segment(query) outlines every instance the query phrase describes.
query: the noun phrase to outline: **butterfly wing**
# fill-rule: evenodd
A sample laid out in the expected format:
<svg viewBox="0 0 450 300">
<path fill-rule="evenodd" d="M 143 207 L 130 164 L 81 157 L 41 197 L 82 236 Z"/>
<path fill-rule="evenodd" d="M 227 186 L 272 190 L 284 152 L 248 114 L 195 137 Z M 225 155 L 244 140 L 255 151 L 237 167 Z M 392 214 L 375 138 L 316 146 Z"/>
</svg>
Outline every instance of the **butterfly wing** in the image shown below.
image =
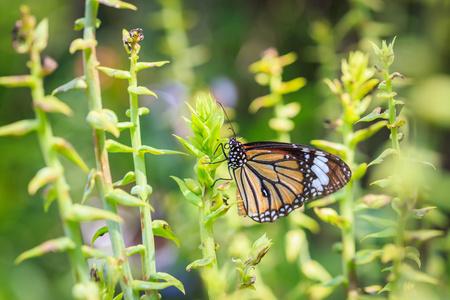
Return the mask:
<svg viewBox="0 0 450 300">
<path fill-rule="evenodd" d="M 237 185 L 237 199 L 243 201 L 238 203 L 238 214 L 246 215 L 258 222 L 272 222 L 281 217 L 287 216 L 294 209 L 302 206 L 305 201 L 309 200 L 335 192 L 347 184 L 351 177 L 350 168 L 339 158 L 329 153 L 314 148 L 293 144 L 270 142 L 256 142 L 244 144 L 245 151 L 247 158 L 247 163 L 241 167 L 233 170 Z"/>
</svg>

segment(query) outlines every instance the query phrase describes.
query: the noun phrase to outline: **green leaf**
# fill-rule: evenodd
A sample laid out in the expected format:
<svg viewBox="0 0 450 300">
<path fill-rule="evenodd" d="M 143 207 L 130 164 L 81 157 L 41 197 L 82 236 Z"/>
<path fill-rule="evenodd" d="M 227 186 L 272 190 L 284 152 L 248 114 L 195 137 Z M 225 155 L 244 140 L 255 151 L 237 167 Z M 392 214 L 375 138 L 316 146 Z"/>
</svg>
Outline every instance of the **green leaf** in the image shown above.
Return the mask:
<svg viewBox="0 0 450 300">
<path fill-rule="evenodd" d="M 405 247 L 405 257 L 410 259 L 416 262 L 419 268 L 421 267 L 420 253 L 418 249 L 414 247 L 410 246 L 406 246 L 408 247 Z"/>
<path fill-rule="evenodd" d="M 69 106 L 54 96 L 46 96 L 46 97 L 34 101 L 33 103 L 34 107 L 40 108 L 41 109 L 46 112 L 51 113 L 61 113 L 66 115 L 67 116 L 72 116 L 73 112 Z"/>
<path fill-rule="evenodd" d="M 203 267 L 211 263 L 214 259 L 213 255 L 208 257 L 196 260 L 190 264 L 186 267 L 186 271 L 190 272 L 191 269 L 196 269 L 200 267 Z"/>
<path fill-rule="evenodd" d="M 131 76 L 129 71 L 122 70 L 105 67 L 99 66 L 96 68 L 101 71 L 108 76 L 113 78 L 122 79 L 131 79 Z"/>
<path fill-rule="evenodd" d="M 140 206 L 146 207 L 152 210 L 153 212 L 153 209 L 150 204 L 136 197 L 135 197 L 120 189 L 115 189 L 111 192 L 110 192 L 106 195 L 106 199 L 115 203 L 125 206 L 135 207 Z"/>
<path fill-rule="evenodd" d="M 199 184 L 194 180 L 190 178 L 185 178 L 184 181 L 189 190 L 195 193 L 196 195 L 201 196 L 202 194 L 201 188 Z M 218 186 L 217 188 L 219 190 L 220 190 Z"/>
<path fill-rule="evenodd" d="M 79 204 L 73 204 L 68 212 L 65 217 L 66 220 L 76 222 L 88 221 L 101 220 L 105 219 L 114 221 L 119 223 L 123 223 L 123 219 L 118 215 L 114 213 L 97 208 L 84 206 Z"/>
<path fill-rule="evenodd" d="M 338 214 L 334 209 L 330 208 L 322 208 L 314 207 L 314 210 L 317 216 L 323 221 L 331 224 L 340 228 L 348 228 L 349 224 L 347 220 L 343 217 L 338 215 Z"/>
<path fill-rule="evenodd" d="M 358 180 L 362 178 L 366 173 L 367 169 L 367 163 L 361 163 L 361 165 L 360 163 L 354 172 L 353 171 L 352 178 L 354 180 Z"/>
<path fill-rule="evenodd" d="M 33 40 L 34 47 L 38 52 L 42 52 L 47 46 L 48 40 L 48 19 L 44 18 L 36 27 L 34 31 L 34 42 Z"/>
<path fill-rule="evenodd" d="M 175 180 L 179 186 L 181 191 L 183 195 L 189 202 L 198 207 L 202 207 L 203 206 L 203 202 L 202 198 L 198 195 L 192 192 L 187 186 L 184 181 L 175 176 L 171 176 L 171 178 Z"/>
<path fill-rule="evenodd" d="M 354 261 L 357 264 L 366 264 L 373 261 L 374 260 L 381 256 L 383 252 L 383 250 L 377 249 L 365 249 L 357 251 L 355 256 Z"/>
<path fill-rule="evenodd" d="M 83 196 L 81 202 L 81 204 L 84 204 L 92 192 L 95 185 L 95 180 L 98 175 L 99 177 L 99 175 L 96 169 L 91 169 L 89 173 L 87 178 L 87 182 L 84 191 Z"/>
<path fill-rule="evenodd" d="M 144 246 L 140 244 L 135 246 L 127 247 L 125 250 L 127 258 L 128 257 L 137 254 L 141 254 L 145 253 L 145 246 Z"/>
<path fill-rule="evenodd" d="M 386 284 L 383 288 L 379 290 L 378 294 L 382 293 L 383 292 L 390 292 L 391 290 L 391 284 L 390 282 Z"/>
<path fill-rule="evenodd" d="M 143 145 L 138 149 L 139 154 L 146 153 L 150 153 L 156 155 L 176 154 L 180 154 L 185 155 L 187 154 L 182 152 L 171 150 L 161 149 L 157 149 L 149 146 Z"/>
<path fill-rule="evenodd" d="M 119 131 L 123 131 L 122 130 L 135 127 L 135 125 L 131 122 L 120 122 L 117 125 L 117 129 L 118 127 Z"/>
<path fill-rule="evenodd" d="M 152 273 L 150 276 L 151 279 L 163 280 L 167 282 L 167 283 L 171 283 L 172 285 L 173 286 L 180 290 L 184 295 L 185 293 L 185 292 L 183 284 L 181 282 L 171 275 L 166 273 L 160 272 L 156 272 L 158 273 Z"/>
<path fill-rule="evenodd" d="M 343 275 L 339 275 L 333 278 L 329 281 L 322 283 L 321 286 L 326 287 L 335 287 L 343 285 L 346 281 L 346 277 Z"/>
<path fill-rule="evenodd" d="M 295 92 L 302 88 L 302 87 L 306 85 L 306 79 L 301 77 L 299 77 L 286 82 L 281 82 L 281 84 L 275 88 L 276 92 L 280 94 L 285 94 Z"/>
<path fill-rule="evenodd" d="M 416 219 L 423 219 L 424 216 L 429 213 L 432 209 L 436 209 L 438 207 L 434 206 L 430 206 L 432 207 L 427 207 L 419 209 L 413 209 L 412 212 L 409 213 L 409 216 Z"/>
<path fill-rule="evenodd" d="M 162 220 L 153 220 L 152 223 L 153 234 L 157 236 L 163 237 L 170 240 L 174 241 L 177 245 L 179 248 L 180 246 L 179 240 L 178 238 L 172 230 L 168 223 L 166 221 Z"/>
<path fill-rule="evenodd" d="M 423 229 L 425 230 L 405 231 L 405 239 L 408 240 L 415 240 L 424 241 L 435 237 L 442 236 L 446 233 L 445 232 L 441 230 L 431 230 Z"/>
<path fill-rule="evenodd" d="M 204 222 L 207 223 L 211 223 L 215 221 L 219 218 L 224 216 L 228 211 L 231 207 L 233 205 L 222 205 L 217 209 L 215 210 L 206 217 Z"/>
<path fill-rule="evenodd" d="M 38 121 L 33 119 L 34 120 L 23 120 L 19 121 L 6 125 L 0 127 L 0 136 L 22 136 L 29 133 L 30 132 L 35 130 L 39 127 L 39 123 Z"/>
<path fill-rule="evenodd" d="M 89 169 L 82 158 L 81 157 L 70 143 L 66 140 L 62 138 L 57 137 L 53 137 L 53 149 L 55 150 L 65 157 L 73 162 L 77 165 L 87 174 L 89 173 Z"/>
<path fill-rule="evenodd" d="M 371 215 L 358 215 L 358 218 L 364 219 L 365 220 L 376 226 L 381 228 L 390 227 L 395 227 L 397 223 L 396 222 L 396 221 L 389 219 L 376 217 Z"/>
<path fill-rule="evenodd" d="M 271 118 L 269 121 L 269 127 L 274 130 L 277 131 L 284 132 L 288 132 L 293 130 L 295 126 L 295 124 L 292 120 L 284 118 Z"/>
<path fill-rule="evenodd" d="M 44 206 L 44 211 L 47 212 L 51 204 L 56 198 L 57 196 L 54 184 L 50 184 L 46 186 L 42 193 L 42 197 L 43 197 L 45 201 Z"/>
<path fill-rule="evenodd" d="M 174 135 L 182 144 L 189 152 L 198 158 L 200 158 L 204 156 L 206 156 L 206 154 L 200 150 L 191 143 L 178 136 Z"/>
<path fill-rule="evenodd" d="M 141 116 L 149 113 L 149 109 L 146 107 L 141 107 L 139 108 L 138 109 L 138 115 Z M 129 117 L 131 116 L 131 111 L 132 110 L 128 109 L 126 111 L 126 116 Z"/>
<path fill-rule="evenodd" d="M 306 235 L 304 230 L 299 229 L 295 229 L 293 230 L 289 230 L 285 235 L 285 252 L 286 258 L 288 262 L 292 263 L 296 262 L 299 257 L 300 252 L 303 247 L 304 247 L 306 239 Z"/>
<path fill-rule="evenodd" d="M 160 67 L 170 62 L 168 61 L 159 61 L 157 62 L 138 62 L 136 65 L 136 70 L 139 71 L 143 69 L 154 67 Z"/>
<path fill-rule="evenodd" d="M 14 262 L 16 265 L 27 259 L 41 256 L 49 252 L 63 252 L 74 249 L 76 245 L 69 237 L 60 237 L 60 238 L 49 240 L 31 249 L 24 252 L 18 256 Z"/>
<path fill-rule="evenodd" d="M 406 264 L 402 264 L 402 272 L 406 279 L 415 282 L 424 282 L 429 283 L 434 285 L 438 285 L 439 284 L 439 280 L 425 273 L 419 271 Z"/>
<path fill-rule="evenodd" d="M 381 118 L 382 119 L 389 119 L 389 113 L 387 112 L 381 113 L 381 109 L 380 107 L 376 107 L 371 113 L 360 119 L 355 123 L 362 122 L 366 122 L 373 121 L 373 120 Z"/>
<path fill-rule="evenodd" d="M 314 260 L 309 260 L 304 263 L 301 266 L 302 273 L 308 278 L 312 280 L 322 282 L 326 282 L 331 281 L 332 277 L 326 269 L 318 262 Z"/>
<path fill-rule="evenodd" d="M 367 235 L 359 241 L 361 242 L 366 239 L 369 238 L 379 238 L 394 237 L 396 234 L 396 230 L 394 227 L 390 227 L 386 229 L 385 230 Z"/>
<path fill-rule="evenodd" d="M 79 31 L 84 29 L 85 23 L 85 18 L 80 18 L 76 20 L 75 19 L 73 30 L 75 31 Z M 96 23 L 95 26 L 98 30 L 99 26 L 100 28 L 101 22 L 99 19 L 96 19 Z"/>
<path fill-rule="evenodd" d="M 379 98 L 389 99 L 394 97 L 397 96 L 397 93 L 395 92 L 388 93 L 384 92 L 380 92 L 382 93 L 378 93 L 377 96 Z"/>
<path fill-rule="evenodd" d="M 61 92 L 65 92 L 71 90 L 85 89 L 87 88 L 87 84 L 85 80 L 85 76 L 80 76 L 60 86 L 53 90 L 51 94 L 52 96 L 56 94 Z"/>
<path fill-rule="evenodd" d="M 143 186 L 135 185 L 131 190 L 131 194 L 139 195 L 139 196 L 143 201 L 147 201 L 148 196 L 152 194 L 153 190 L 151 186 L 147 184 L 148 185 Z M 153 208 L 149 208 L 153 211 L 154 211 Z"/>
<path fill-rule="evenodd" d="M 253 114 L 257 112 L 260 108 L 265 107 L 271 107 L 275 105 L 276 103 L 280 102 L 281 96 L 276 94 L 271 94 L 263 96 L 257 98 L 252 101 L 249 107 L 249 112 Z"/>
<path fill-rule="evenodd" d="M 320 230 L 320 226 L 318 222 L 316 220 L 304 213 L 300 213 L 296 215 L 296 217 L 291 219 L 294 223 L 295 224 L 302 227 L 307 229 L 313 233 L 318 233 Z"/>
<path fill-rule="evenodd" d="M 331 194 L 333 195 L 329 195 L 317 200 L 309 202 L 306 205 L 307 208 L 322 207 L 328 206 L 331 204 L 335 203 L 341 199 L 338 197 L 336 197 L 336 194 Z"/>
<path fill-rule="evenodd" d="M 8 87 L 30 87 L 34 84 L 34 80 L 32 76 L 30 75 L 16 75 L 12 76 L 6 76 L 0 77 L 0 85 Z"/>
<path fill-rule="evenodd" d="M 367 165 L 367 167 L 368 167 L 375 164 L 379 164 L 383 162 L 384 158 L 385 158 L 390 155 L 394 154 L 397 152 L 393 149 L 389 148 L 387 149 L 386 149 L 374 160 Z"/>
<path fill-rule="evenodd" d="M 147 281 L 137 280 L 133 280 L 132 288 L 135 290 L 159 290 L 164 289 L 171 286 L 174 286 L 174 283 L 170 282 L 161 282 Z M 182 287 L 182 291 L 184 294 L 184 287 Z"/>
<path fill-rule="evenodd" d="M 129 86 L 128 88 L 128 92 L 133 94 L 140 95 L 151 95 L 157 98 L 157 95 L 153 92 L 147 88 L 142 86 Z"/>
<path fill-rule="evenodd" d="M 95 0 L 101 4 L 118 9 L 126 9 L 137 10 L 137 7 L 132 4 L 123 1 L 117 0 Z"/>
<path fill-rule="evenodd" d="M 382 128 L 386 126 L 389 123 L 386 121 L 379 121 L 366 128 L 358 130 L 359 131 L 354 132 L 353 137 L 353 138 L 350 143 L 355 146 L 356 145 L 365 140 L 366 140 L 372 136 L 376 133 Z"/>
<path fill-rule="evenodd" d="M 73 40 L 69 48 L 69 52 L 72 54 L 79 50 L 83 50 L 96 47 L 98 43 L 97 40 L 93 39 L 85 40 L 81 38 L 80 38 Z"/>
<path fill-rule="evenodd" d="M 133 149 L 133 148 L 120 143 L 114 140 L 110 139 L 108 139 L 107 141 L 106 139 L 105 145 L 108 152 L 113 153 L 137 153 L 137 151 Z"/>
<path fill-rule="evenodd" d="M 113 182 L 113 186 L 120 186 L 128 184 L 135 181 L 136 179 L 136 177 L 135 172 L 129 171 L 131 172 L 126 173 L 124 177 L 120 180 L 114 183 Z"/>
<path fill-rule="evenodd" d="M 108 255 L 101 251 L 97 249 L 90 247 L 86 245 L 82 245 L 81 248 L 82 251 L 85 258 L 90 258 L 105 259 L 109 256 Z"/>
<path fill-rule="evenodd" d="M 385 206 L 390 203 L 391 199 L 392 198 L 388 195 L 380 194 L 368 194 L 364 196 L 363 197 L 355 203 L 359 204 L 363 204 L 369 209 L 378 209 Z"/>
<path fill-rule="evenodd" d="M 48 184 L 53 182 L 61 176 L 59 175 L 61 175 L 59 171 L 53 168 L 49 167 L 45 167 L 41 169 L 40 169 L 30 182 L 28 186 L 28 193 L 31 195 L 35 195 L 38 190 L 44 186 Z"/>
<path fill-rule="evenodd" d="M 377 185 L 383 188 L 387 187 L 392 185 L 393 183 L 392 177 L 388 176 L 390 177 L 383 179 L 372 182 L 370 185 Z"/>
<path fill-rule="evenodd" d="M 332 154 L 338 156 L 342 157 L 345 156 L 346 150 L 346 148 L 344 144 L 331 142 L 324 140 L 311 140 L 310 143 L 315 146 Z"/>
<path fill-rule="evenodd" d="M 98 238 L 101 236 L 102 236 L 107 233 L 108 233 L 108 227 L 106 226 L 104 226 L 100 228 L 96 231 L 91 240 L 91 247 L 97 239 Z"/>
<path fill-rule="evenodd" d="M 99 111 L 97 110 L 93 110 L 88 113 L 87 120 L 90 125 L 94 128 L 100 130 L 105 130 L 111 133 L 116 137 L 119 137 L 120 133 L 119 129 L 117 128 L 118 120 L 117 115 L 111 110 L 107 109 L 103 109 Z"/>
</svg>

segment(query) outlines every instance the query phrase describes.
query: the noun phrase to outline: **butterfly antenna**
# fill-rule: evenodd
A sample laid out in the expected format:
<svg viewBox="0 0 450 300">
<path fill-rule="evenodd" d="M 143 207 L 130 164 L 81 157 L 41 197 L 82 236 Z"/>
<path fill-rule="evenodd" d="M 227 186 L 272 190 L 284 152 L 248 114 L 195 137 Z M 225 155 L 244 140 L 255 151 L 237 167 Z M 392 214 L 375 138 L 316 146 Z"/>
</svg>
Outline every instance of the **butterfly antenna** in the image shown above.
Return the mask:
<svg viewBox="0 0 450 300">
<path fill-rule="evenodd" d="M 228 120 L 229 124 L 230 124 L 230 128 L 232 131 L 235 137 L 236 137 L 236 133 L 229 118 L 223 105 L 218 101 L 216 101 L 222 108 L 227 120 Z"/>
</svg>

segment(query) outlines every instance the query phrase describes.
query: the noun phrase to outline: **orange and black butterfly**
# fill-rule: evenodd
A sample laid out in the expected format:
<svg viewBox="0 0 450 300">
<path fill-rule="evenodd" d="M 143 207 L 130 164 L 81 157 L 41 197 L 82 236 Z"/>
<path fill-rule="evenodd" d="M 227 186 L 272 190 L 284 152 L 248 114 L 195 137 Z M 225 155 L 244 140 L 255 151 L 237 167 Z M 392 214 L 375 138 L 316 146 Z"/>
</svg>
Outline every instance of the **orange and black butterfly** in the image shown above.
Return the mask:
<svg viewBox="0 0 450 300">
<path fill-rule="evenodd" d="M 220 143 L 227 162 L 230 175 L 232 170 L 237 187 L 238 215 L 248 216 L 256 222 L 275 222 L 278 218 L 286 216 L 295 209 L 301 207 L 304 202 L 333 193 L 345 186 L 351 179 L 352 174 L 348 165 L 339 158 L 327 152 L 313 148 L 296 144 L 266 141 L 254 142 L 243 144 L 233 137 L 224 145 Z M 228 156 L 225 152 L 224 148 L 229 149 Z"/>
<path fill-rule="evenodd" d="M 256 222 L 273 222 L 279 218 L 287 216 L 291 211 L 302 206 L 304 202 L 333 193 L 345 186 L 351 180 L 351 171 L 347 164 L 339 158 L 322 150 L 295 144 L 275 142 L 255 142 L 243 144 L 236 140 L 236 138 L 231 138 L 225 147 L 230 149 L 226 157 L 228 168 L 232 169 L 237 188 L 238 214 L 248 216 Z"/>
</svg>

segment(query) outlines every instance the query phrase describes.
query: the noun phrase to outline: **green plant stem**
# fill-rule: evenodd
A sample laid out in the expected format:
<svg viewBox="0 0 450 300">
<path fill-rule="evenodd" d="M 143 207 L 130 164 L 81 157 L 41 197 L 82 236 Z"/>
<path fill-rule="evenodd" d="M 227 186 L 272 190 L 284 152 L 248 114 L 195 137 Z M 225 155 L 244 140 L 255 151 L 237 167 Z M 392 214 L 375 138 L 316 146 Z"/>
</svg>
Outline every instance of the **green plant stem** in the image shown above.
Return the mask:
<svg viewBox="0 0 450 300">
<path fill-rule="evenodd" d="M 212 202 L 213 192 L 213 188 L 206 188 L 203 199 L 203 206 L 199 208 L 199 214 L 200 216 L 199 221 L 201 242 L 202 256 L 204 258 L 213 258 L 211 262 L 203 267 L 203 274 L 204 280 L 207 284 L 208 295 L 210 300 L 218 298 L 219 293 L 216 289 L 216 285 L 214 284 L 214 280 L 217 279 L 218 270 L 215 249 L 215 245 L 213 231 L 213 222 L 207 222 L 206 219 L 210 213 L 210 209 Z"/>
<path fill-rule="evenodd" d="M 282 78 L 281 74 L 272 74 L 270 77 L 270 92 L 272 95 L 277 97 L 276 103 L 274 108 L 275 118 L 280 119 L 286 119 L 286 117 L 283 113 L 281 108 L 284 106 L 284 101 L 283 96 L 279 93 L 278 92 L 278 88 L 282 83 Z M 291 143 L 289 142 L 291 141 L 289 132 L 283 131 L 277 131 L 277 136 L 278 134 L 277 140 L 281 142 Z"/>
<path fill-rule="evenodd" d="M 341 229 L 342 233 L 342 263 L 344 274 L 347 280 L 345 288 L 347 297 L 347 299 L 358 299 L 358 286 L 356 270 L 356 266 L 354 261 L 355 255 L 355 247 L 354 214 L 354 198 L 353 181 L 351 180 L 345 188 L 345 195 L 340 204 L 340 210 L 341 214 L 348 223 L 348 224 Z M 351 167 L 355 165 L 355 147 L 351 142 L 353 135 L 353 121 L 347 121 L 344 126 L 344 130 L 343 134 L 346 151 L 346 161 L 349 165 Z"/>
<path fill-rule="evenodd" d="M 52 128 L 48 120 L 45 112 L 35 105 L 34 109 L 39 125 L 37 130 L 38 138 L 43 157 L 47 166 L 59 171 L 60 175 L 54 182 L 59 211 L 63 228 L 65 235 L 71 239 L 75 243 L 75 248 L 68 251 L 68 254 L 74 279 L 78 283 L 89 283 L 89 267 L 81 249 L 83 241 L 78 223 L 66 220 L 65 216 L 69 213 L 73 203 L 68 189 L 68 185 L 65 178 L 63 166 L 59 160 L 57 153 L 53 148 L 54 137 L 52 132 Z M 45 97 L 43 83 L 40 53 L 32 46 L 30 56 L 30 64 L 31 74 L 35 83 L 31 86 L 31 90 L 33 101 L 41 100 Z"/>
<path fill-rule="evenodd" d="M 94 148 L 97 167 L 97 171 L 101 174 L 97 178 L 96 182 L 98 187 L 103 207 L 106 210 L 117 214 L 117 208 L 116 204 L 111 202 L 106 199 L 106 195 L 113 190 L 109 164 L 108 154 L 105 145 L 105 131 L 101 130 L 93 129 Z M 132 279 L 131 271 L 125 251 L 125 247 L 121 230 L 119 223 L 108 220 L 106 222 L 112 246 L 114 256 L 121 261 L 121 269 L 122 275 L 120 278 L 120 284 L 125 299 L 139 299 L 139 293 L 132 289 L 133 277 Z M 87 95 L 89 110 L 91 111 L 95 110 L 100 111 L 102 108 L 102 104 L 98 71 L 96 67 L 98 63 L 95 46 L 84 50 L 84 65 L 87 87 L 86 91 Z M 85 13 L 85 26 L 83 38 L 86 40 L 96 39 L 96 28 L 95 26 L 99 3 L 93 0 L 86 0 Z"/>
<path fill-rule="evenodd" d="M 134 165 L 136 177 L 136 184 L 144 188 L 147 186 L 147 179 L 145 163 L 145 153 L 139 153 L 138 151 L 142 144 L 141 140 L 140 125 L 140 120 L 138 110 L 138 95 L 133 93 L 129 93 L 130 107 L 130 119 L 134 126 L 130 128 L 132 146 L 136 151 L 133 155 Z M 156 273 L 154 236 L 153 233 L 151 212 L 149 208 L 140 206 L 142 241 L 145 250 L 142 255 L 143 276 L 143 280 L 151 280 L 152 274 Z M 137 72 L 136 67 L 138 56 L 134 47 L 131 52 L 130 62 L 130 69 L 131 79 L 129 79 L 129 86 L 137 87 Z M 146 293 L 149 299 L 159 299 L 159 294 L 157 290 L 147 290 Z M 140 199 L 143 201 L 149 202 L 148 195 L 145 199 Z"/>
</svg>

